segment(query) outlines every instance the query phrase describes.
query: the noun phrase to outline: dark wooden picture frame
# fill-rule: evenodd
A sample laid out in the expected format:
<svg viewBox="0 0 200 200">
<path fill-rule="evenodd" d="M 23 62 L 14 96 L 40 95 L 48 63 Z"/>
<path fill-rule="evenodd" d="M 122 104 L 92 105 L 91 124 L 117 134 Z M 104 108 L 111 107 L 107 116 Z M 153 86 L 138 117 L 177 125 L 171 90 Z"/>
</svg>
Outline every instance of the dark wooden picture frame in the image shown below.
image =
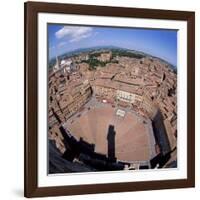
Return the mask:
<svg viewBox="0 0 200 200">
<path fill-rule="evenodd" d="M 52 196 L 61 195 L 72 195 L 98 193 L 132 191 L 162 189 L 179 188 L 194 187 L 195 183 L 195 80 L 194 82 L 195 75 L 195 12 L 176 11 L 147 9 L 112 7 L 100 6 L 80 5 L 34 2 L 27 2 L 25 5 L 25 82 L 25 134 L 25 149 L 24 154 L 25 160 L 24 171 L 24 195 L 27 197 Z M 38 71 L 37 67 L 38 63 L 38 39 L 37 35 L 38 27 L 38 13 L 48 13 L 77 14 L 95 16 L 102 16 L 121 17 L 149 19 L 160 19 L 179 20 L 187 22 L 187 156 L 187 179 L 153 181 L 131 182 L 112 183 L 83 185 L 64 186 L 38 187 L 38 147 L 37 149 L 38 141 L 37 131 L 38 121 Z"/>
</svg>

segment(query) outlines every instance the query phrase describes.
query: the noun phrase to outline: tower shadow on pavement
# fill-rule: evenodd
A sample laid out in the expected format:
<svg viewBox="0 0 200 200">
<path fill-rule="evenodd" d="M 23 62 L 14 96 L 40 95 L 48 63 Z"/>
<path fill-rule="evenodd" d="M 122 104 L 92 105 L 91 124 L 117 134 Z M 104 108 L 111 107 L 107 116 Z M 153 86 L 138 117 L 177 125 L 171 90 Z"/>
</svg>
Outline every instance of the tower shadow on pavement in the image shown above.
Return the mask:
<svg viewBox="0 0 200 200">
<path fill-rule="evenodd" d="M 115 153 L 115 137 L 116 133 L 113 125 L 109 125 L 108 130 L 107 136 L 108 148 L 108 153 L 107 151 L 108 159 L 113 162 L 117 161 L 116 160 Z"/>
</svg>

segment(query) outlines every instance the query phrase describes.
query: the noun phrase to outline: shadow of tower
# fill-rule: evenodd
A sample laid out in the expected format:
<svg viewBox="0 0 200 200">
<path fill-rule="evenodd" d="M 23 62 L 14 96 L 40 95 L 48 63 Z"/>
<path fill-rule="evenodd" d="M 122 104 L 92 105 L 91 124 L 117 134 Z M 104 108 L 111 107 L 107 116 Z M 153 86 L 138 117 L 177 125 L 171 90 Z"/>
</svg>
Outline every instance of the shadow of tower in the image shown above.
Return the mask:
<svg viewBox="0 0 200 200">
<path fill-rule="evenodd" d="M 116 160 L 115 153 L 115 137 L 116 133 L 114 129 L 114 126 L 113 125 L 109 125 L 108 130 L 107 138 L 108 146 L 108 159 L 113 162 L 117 161 Z"/>
</svg>

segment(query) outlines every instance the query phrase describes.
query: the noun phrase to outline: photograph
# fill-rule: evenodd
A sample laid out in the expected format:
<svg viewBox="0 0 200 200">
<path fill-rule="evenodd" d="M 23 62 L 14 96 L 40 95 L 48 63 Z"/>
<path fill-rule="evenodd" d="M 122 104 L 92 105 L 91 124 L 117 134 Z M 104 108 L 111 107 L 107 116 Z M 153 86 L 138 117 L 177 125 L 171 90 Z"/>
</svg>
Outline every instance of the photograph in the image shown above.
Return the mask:
<svg viewBox="0 0 200 200">
<path fill-rule="evenodd" d="M 24 122 L 24 154 L 25 158 L 24 167 L 24 193 L 26 197 L 38 197 L 123 192 L 195 187 L 195 181 L 195 39 L 195 12 L 186 11 L 121 7 L 74 4 L 38 2 L 26 2 L 25 7 L 25 60 L 24 73 L 25 77 Z"/>
<path fill-rule="evenodd" d="M 179 70 L 177 68 L 177 30 L 171 29 L 121 27 L 68 24 L 48 23 L 47 28 L 47 88 L 47 122 L 47 142 L 47 170 L 48 174 L 83 173 L 114 171 L 131 171 L 146 170 L 171 169 L 178 168 L 178 145 L 177 138 L 179 134 L 177 130 L 177 78 Z"/>
</svg>

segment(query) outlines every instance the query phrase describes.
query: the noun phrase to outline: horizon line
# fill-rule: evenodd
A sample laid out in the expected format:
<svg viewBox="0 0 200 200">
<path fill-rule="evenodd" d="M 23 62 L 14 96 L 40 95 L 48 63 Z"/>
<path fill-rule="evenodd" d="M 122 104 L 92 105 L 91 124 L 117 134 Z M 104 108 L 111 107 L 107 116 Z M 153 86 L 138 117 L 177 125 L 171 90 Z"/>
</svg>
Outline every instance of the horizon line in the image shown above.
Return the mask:
<svg viewBox="0 0 200 200">
<path fill-rule="evenodd" d="M 77 48 L 73 50 L 67 51 L 66 52 L 54 57 L 50 58 L 49 57 L 49 51 L 48 54 L 48 58 L 49 58 L 48 62 L 48 63 L 52 60 L 57 58 L 55 57 L 59 57 L 65 55 L 63 54 L 72 53 L 74 51 L 76 51 L 81 49 L 85 50 L 83 49 L 98 48 L 102 48 L 100 47 L 104 48 L 103 47 L 107 48 L 111 47 L 109 48 L 119 48 L 131 51 L 137 51 L 137 52 L 145 54 L 152 57 L 160 59 L 175 67 L 176 67 L 177 70 L 177 63 L 176 65 L 174 64 L 173 64 L 165 59 L 145 52 L 140 50 L 132 49 L 124 47 L 122 47 L 111 45 L 107 45 L 103 46 L 105 45 L 100 46 L 96 45 L 98 46 L 85 47 Z"/>
</svg>

